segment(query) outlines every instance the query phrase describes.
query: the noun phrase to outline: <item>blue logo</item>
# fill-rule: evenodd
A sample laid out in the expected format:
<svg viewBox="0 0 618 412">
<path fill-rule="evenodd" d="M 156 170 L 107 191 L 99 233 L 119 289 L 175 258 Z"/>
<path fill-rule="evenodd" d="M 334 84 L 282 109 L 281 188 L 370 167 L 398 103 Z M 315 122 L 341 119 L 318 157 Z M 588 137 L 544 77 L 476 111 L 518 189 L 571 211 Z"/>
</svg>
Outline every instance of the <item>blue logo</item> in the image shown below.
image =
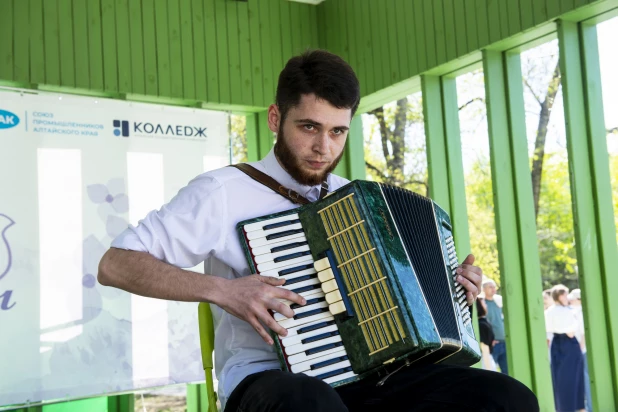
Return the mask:
<svg viewBox="0 0 618 412">
<path fill-rule="evenodd" d="M 129 135 L 129 121 L 113 120 L 113 124 L 114 130 L 113 132 L 115 136 L 119 136 L 128 137 Z"/>
<path fill-rule="evenodd" d="M 0 109 L 0 129 L 6 129 L 14 127 L 18 125 L 20 121 L 19 117 L 13 113 L 3 110 Z"/>
</svg>

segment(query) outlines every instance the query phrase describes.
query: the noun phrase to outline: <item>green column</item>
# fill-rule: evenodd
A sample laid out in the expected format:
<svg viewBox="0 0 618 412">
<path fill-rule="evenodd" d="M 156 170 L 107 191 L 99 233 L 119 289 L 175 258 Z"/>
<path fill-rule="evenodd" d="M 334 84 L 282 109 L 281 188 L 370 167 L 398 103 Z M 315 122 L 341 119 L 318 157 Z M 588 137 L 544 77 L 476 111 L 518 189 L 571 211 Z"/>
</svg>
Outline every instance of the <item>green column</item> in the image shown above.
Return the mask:
<svg viewBox="0 0 618 412">
<path fill-rule="evenodd" d="M 444 123 L 444 116 L 442 104 L 442 94 L 440 81 L 440 77 L 434 76 L 422 76 L 421 80 L 423 109 L 427 154 L 429 193 L 430 197 L 444 209 L 450 216 L 450 194 L 448 176 L 448 169 Z"/>
<path fill-rule="evenodd" d="M 213 396 L 209 397 L 208 389 L 207 384 L 187 384 L 187 397 L 186 406 L 187 404 L 186 412 L 208 412 L 213 409 L 209 408 L 210 403 Z"/>
<path fill-rule="evenodd" d="M 456 246 L 461 261 L 470 253 L 470 243 L 463 167 L 458 112 L 456 83 L 455 78 L 432 76 L 422 76 L 423 109 L 425 126 L 429 180 L 429 189 L 431 198 L 448 212 L 451 218 Z"/>
<path fill-rule="evenodd" d="M 618 360 L 618 301 L 615 296 L 618 285 L 616 270 L 618 266 L 618 255 L 615 237 L 616 230 L 612 206 L 612 198 L 602 99 L 596 27 L 569 22 L 559 21 L 558 28 L 560 51 L 560 65 L 562 76 L 570 181 L 579 278 L 582 288 L 582 301 L 586 331 L 587 354 L 594 410 L 618 410 Z"/>
<path fill-rule="evenodd" d="M 366 175 L 364 153 L 364 141 L 362 120 L 360 113 L 352 119 L 349 133 L 342 158 L 334 173 L 350 180 L 359 179 L 363 180 L 366 179 Z"/>
<path fill-rule="evenodd" d="M 456 79 L 448 76 L 441 77 L 425 75 L 421 79 L 423 99 L 423 109 L 426 140 L 430 196 L 450 215 L 457 254 L 460 262 L 471 252 L 466 199 L 459 124 L 456 83 Z M 480 337 L 478 326 L 477 313 L 473 310 L 473 323 L 477 339 Z M 480 362 L 474 366 L 480 367 Z"/>
<path fill-rule="evenodd" d="M 107 398 L 107 412 L 134 412 L 134 393 L 129 394 L 123 395 L 111 396 Z M 76 405 L 75 411 L 81 410 L 77 404 Z M 66 412 L 66 409 L 61 410 Z"/>
<path fill-rule="evenodd" d="M 501 282 L 504 300 L 505 327 L 509 373 L 534 391 L 539 399 L 542 410 L 554 411 L 554 404 L 545 333 L 542 298 L 542 286 L 527 145 L 521 66 L 519 55 L 493 51 L 483 51 L 483 60 L 486 94 L 493 193 Z"/>
</svg>

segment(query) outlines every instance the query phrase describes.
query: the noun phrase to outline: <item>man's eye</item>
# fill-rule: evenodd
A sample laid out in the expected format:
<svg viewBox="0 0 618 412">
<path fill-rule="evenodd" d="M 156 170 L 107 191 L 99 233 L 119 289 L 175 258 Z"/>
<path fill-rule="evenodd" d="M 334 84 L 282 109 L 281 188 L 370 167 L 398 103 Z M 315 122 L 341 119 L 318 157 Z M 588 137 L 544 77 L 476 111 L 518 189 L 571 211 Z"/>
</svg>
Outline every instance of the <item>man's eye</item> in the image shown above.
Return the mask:
<svg viewBox="0 0 618 412">
<path fill-rule="evenodd" d="M 341 129 L 335 129 L 333 130 L 334 134 L 338 135 L 343 134 L 343 130 Z"/>
<path fill-rule="evenodd" d="M 315 126 L 310 124 L 306 124 L 305 126 L 304 124 L 305 129 L 309 131 L 311 131 L 315 130 Z"/>
</svg>

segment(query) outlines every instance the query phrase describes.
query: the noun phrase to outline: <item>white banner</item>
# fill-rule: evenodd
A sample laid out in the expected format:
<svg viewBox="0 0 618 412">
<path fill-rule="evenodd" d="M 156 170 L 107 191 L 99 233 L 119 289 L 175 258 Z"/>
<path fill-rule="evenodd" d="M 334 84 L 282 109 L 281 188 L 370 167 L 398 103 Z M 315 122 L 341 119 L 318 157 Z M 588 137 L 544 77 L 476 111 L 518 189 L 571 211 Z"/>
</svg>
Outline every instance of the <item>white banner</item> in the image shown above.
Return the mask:
<svg viewBox="0 0 618 412">
<path fill-rule="evenodd" d="M 114 237 L 132 223 L 171 199 L 188 181 L 202 172 L 229 164 L 228 114 L 220 112 L 127 102 L 96 98 L 0 91 L 0 299 L 0 406 L 61 399 L 72 399 L 170 384 L 200 381 L 204 379 L 200 355 L 196 304 L 169 302 L 140 297 L 99 285 L 96 280 L 98 262 Z"/>
</svg>

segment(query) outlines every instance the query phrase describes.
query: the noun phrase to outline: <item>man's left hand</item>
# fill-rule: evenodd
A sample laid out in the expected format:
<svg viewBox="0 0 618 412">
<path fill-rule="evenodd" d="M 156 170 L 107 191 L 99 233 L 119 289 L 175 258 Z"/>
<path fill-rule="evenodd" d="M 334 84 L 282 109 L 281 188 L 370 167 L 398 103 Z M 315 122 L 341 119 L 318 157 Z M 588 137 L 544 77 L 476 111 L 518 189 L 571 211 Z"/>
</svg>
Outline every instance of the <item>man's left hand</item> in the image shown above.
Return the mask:
<svg viewBox="0 0 618 412">
<path fill-rule="evenodd" d="M 480 291 L 482 279 L 482 269 L 473 265 L 475 259 L 473 255 L 469 254 L 463 262 L 457 269 L 457 281 L 464 286 L 467 292 L 466 295 L 468 306 L 471 306 L 475 301 Z"/>
</svg>

